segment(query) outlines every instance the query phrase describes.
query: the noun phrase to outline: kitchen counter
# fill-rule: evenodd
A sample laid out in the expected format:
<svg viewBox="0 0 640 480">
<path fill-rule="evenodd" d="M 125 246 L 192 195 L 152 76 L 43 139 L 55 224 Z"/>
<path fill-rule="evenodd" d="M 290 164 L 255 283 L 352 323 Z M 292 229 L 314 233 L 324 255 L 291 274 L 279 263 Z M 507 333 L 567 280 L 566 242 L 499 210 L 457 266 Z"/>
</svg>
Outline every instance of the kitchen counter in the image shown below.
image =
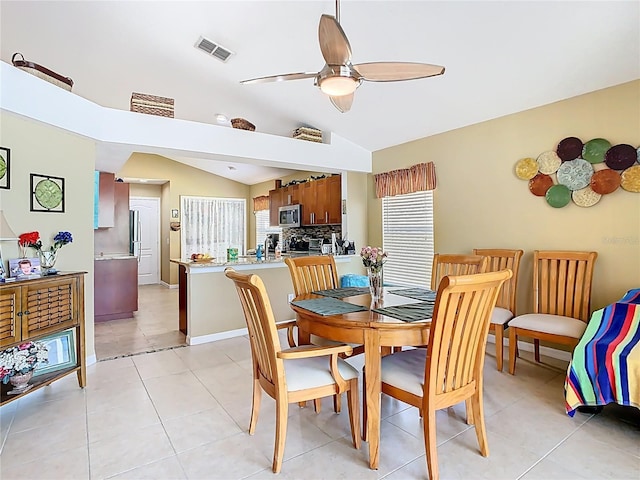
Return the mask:
<svg viewBox="0 0 640 480">
<path fill-rule="evenodd" d="M 257 261 L 254 256 L 233 262 L 214 262 L 206 264 L 176 259 L 170 261 L 179 265 L 179 329 L 186 334 L 187 344 L 194 345 L 247 334 L 246 324 L 239 299 L 233 282 L 224 275 L 224 269 L 230 266 L 244 274 L 254 273 L 260 276 L 265 285 L 276 321 L 292 320 L 295 316 L 289 305 L 289 297 L 293 295 L 294 291 L 289 272 L 283 258 Z M 339 276 L 349 273 L 362 273 L 362 263 L 358 255 L 343 255 L 335 257 Z"/>
<path fill-rule="evenodd" d="M 309 255 L 302 252 L 297 252 L 294 254 L 282 254 L 281 258 L 276 259 L 271 254 L 268 259 L 257 260 L 256 256 L 240 256 L 237 261 L 213 261 L 209 263 L 197 263 L 189 260 L 175 259 L 169 260 L 173 263 L 183 266 L 188 269 L 190 273 L 194 274 L 216 272 L 223 272 L 225 268 L 230 266 L 239 271 L 250 269 L 279 268 L 286 268 L 284 261 L 288 256 L 296 256 L 294 257 Z M 340 255 L 334 257 L 336 264 L 350 262 L 355 255 Z"/>
<path fill-rule="evenodd" d="M 133 255 L 120 253 L 121 254 L 112 254 L 96 255 L 94 258 L 95 261 L 110 260 L 121 260 L 123 259 L 138 258 L 134 256 Z"/>
<path fill-rule="evenodd" d="M 110 255 L 96 256 L 94 262 L 94 318 L 96 322 L 114 320 L 133 317 L 133 312 L 138 310 L 138 262 L 137 257 L 126 254 L 116 254 Z"/>
</svg>

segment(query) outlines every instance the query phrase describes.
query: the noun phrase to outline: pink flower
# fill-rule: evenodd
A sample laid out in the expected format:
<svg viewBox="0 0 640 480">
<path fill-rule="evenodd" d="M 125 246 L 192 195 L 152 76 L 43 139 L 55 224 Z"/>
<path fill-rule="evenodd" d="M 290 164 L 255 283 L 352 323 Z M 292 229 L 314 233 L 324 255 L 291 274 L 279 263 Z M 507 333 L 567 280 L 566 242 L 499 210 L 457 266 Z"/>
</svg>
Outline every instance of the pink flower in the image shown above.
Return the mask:
<svg viewBox="0 0 640 480">
<path fill-rule="evenodd" d="M 32 345 L 31 342 L 27 342 L 27 343 L 20 344 L 18 347 L 19 350 L 28 350 L 31 346 Z"/>
</svg>

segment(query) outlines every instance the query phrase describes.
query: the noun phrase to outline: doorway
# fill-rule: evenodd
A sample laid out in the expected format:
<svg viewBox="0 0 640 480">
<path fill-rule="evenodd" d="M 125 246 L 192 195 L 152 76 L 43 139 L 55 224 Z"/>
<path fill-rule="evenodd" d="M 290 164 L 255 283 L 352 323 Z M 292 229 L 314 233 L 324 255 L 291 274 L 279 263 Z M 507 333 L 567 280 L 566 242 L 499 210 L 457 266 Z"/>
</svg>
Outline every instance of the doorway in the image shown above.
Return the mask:
<svg viewBox="0 0 640 480">
<path fill-rule="evenodd" d="M 160 279 L 160 198 L 152 197 L 130 197 L 130 210 L 134 210 L 139 212 L 137 227 L 139 232 L 140 247 L 138 271 L 138 285 L 145 285 L 158 284 Z"/>
</svg>

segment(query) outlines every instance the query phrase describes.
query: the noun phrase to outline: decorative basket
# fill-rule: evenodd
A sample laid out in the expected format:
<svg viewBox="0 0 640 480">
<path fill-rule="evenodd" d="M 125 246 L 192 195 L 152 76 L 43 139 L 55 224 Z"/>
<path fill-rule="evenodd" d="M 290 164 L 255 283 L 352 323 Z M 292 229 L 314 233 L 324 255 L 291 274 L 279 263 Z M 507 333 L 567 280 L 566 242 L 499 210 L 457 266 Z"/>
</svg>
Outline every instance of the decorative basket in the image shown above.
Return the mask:
<svg viewBox="0 0 640 480">
<path fill-rule="evenodd" d="M 130 105 L 130 111 L 134 112 L 147 114 L 165 117 L 174 118 L 174 99 L 146 94 L 133 92 L 132 95 Z"/>
<path fill-rule="evenodd" d="M 233 128 L 246 130 L 251 131 L 255 131 L 255 125 L 254 125 L 245 119 L 241 118 L 234 118 L 230 120 L 230 121 Z"/>
<path fill-rule="evenodd" d="M 16 67 L 39 78 L 44 80 L 68 91 L 71 91 L 73 85 L 73 81 L 70 77 L 65 77 L 38 64 L 32 62 L 26 61 L 21 53 L 14 53 L 12 57 L 12 64 Z M 16 60 L 17 55 L 21 57 L 21 60 Z"/>
</svg>

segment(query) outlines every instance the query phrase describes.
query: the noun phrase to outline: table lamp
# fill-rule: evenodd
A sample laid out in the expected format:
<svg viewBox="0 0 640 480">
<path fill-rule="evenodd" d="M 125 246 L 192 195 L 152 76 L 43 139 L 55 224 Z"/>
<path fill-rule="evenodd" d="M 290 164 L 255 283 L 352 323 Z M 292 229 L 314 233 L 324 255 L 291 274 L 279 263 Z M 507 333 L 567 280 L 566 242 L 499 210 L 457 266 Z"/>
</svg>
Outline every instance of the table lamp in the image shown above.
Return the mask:
<svg viewBox="0 0 640 480">
<path fill-rule="evenodd" d="M 1 245 L 3 241 L 18 241 L 18 238 L 9 225 L 4 215 L 3 210 L 0 210 L 0 279 L 5 279 L 5 272 L 4 261 L 3 259 Z"/>
</svg>

